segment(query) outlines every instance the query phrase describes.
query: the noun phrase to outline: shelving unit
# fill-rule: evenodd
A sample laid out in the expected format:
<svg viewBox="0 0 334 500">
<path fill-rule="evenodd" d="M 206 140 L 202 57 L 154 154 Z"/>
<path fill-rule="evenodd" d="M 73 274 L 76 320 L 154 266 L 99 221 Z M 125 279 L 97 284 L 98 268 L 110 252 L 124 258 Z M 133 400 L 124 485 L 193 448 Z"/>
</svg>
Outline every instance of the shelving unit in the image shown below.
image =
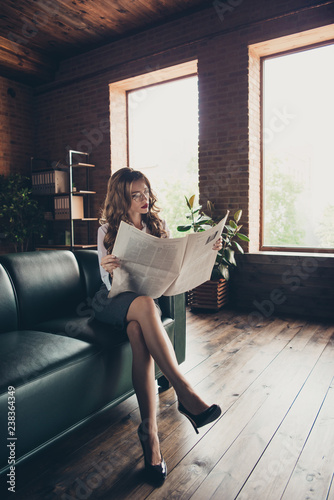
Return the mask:
<svg viewBox="0 0 334 500">
<path fill-rule="evenodd" d="M 79 249 L 96 248 L 96 245 L 89 244 L 90 238 L 90 223 L 98 218 L 91 217 L 90 204 L 91 196 L 97 193 L 90 189 L 90 170 L 96 167 L 89 162 L 89 154 L 81 151 L 69 150 L 68 155 L 68 165 L 62 165 L 55 162 L 51 163 L 47 160 L 36 158 L 31 158 L 31 166 L 33 186 L 33 193 L 40 199 L 42 198 L 49 227 L 49 232 L 52 236 L 48 245 L 39 245 L 37 250 L 54 249 Z M 81 244 L 76 241 L 77 226 L 76 221 L 81 221 L 85 223 L 86 229 L 81 228 L 81 232 L 86 238 L 81 237 Z M 79 173 L 79 169 L 84 171 L 84 176 L 75 175 L 75 172 Z M 79 186 L 74 188 L 74 179 Z M 86 239 L 87 244 L 83 243 Z"/>
<path fill-rule="evenodd" d="M 90 210 L 89 196 L 97 193 L 90 190 L 90 175 L 89 173 L 91 169 L 96 168 L 94 164 L 89 163 L 89 154 L 81 151 L 69 150 L 68 154 L 69 156 L 69 187 L 70 185 L 69 204 L 70 230 L 70 240 L 71 248 L 79 248 L 75 243 L 75 226 L 73 214 L 74 202 L 74 197 L 79 196 L 83 196 L 84 200 L 83 207 L 83 217 L 79 219 L 88 223 L 87 231 L 88 233 L 88 241 L 90 232 L 89 222 L 98 220 L 95 218 L 91 217 Z M 74 190 L 73 185 L 73 169 L 85 169 L 85 184 L 84 189 Z M 97 245 L 79 245 L 82 248 L 95 248 Z M 77 161 L 77 157 L 82 157 L 87 161 Z"/>
</svg>

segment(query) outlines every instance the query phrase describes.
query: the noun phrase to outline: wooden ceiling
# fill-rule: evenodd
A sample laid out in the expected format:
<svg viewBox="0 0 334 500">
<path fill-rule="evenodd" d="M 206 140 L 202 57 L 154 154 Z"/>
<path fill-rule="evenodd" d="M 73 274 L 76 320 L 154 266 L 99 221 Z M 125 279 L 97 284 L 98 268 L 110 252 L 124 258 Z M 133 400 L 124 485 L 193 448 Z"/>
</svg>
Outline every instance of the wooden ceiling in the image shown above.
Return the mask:
<svg viewBox="0 0 334 500">
<path fill-rule="evenodd" d="M 0 0 L 0 76 L 4 76 L 35 85 L 52 80 L 55 71 L 60 60 L 79 54 L 137 32 L 212 5 L 211 0 Z"/>
</svg>

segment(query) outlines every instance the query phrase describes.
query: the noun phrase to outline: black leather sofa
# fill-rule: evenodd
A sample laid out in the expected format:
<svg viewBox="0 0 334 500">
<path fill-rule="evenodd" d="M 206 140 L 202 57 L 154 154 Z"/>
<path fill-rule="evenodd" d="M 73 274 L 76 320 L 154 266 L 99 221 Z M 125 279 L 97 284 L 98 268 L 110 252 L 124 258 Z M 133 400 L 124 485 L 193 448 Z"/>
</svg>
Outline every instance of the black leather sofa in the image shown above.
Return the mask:
<svg viewBox="0 0 334 500">
<path fill-rule="evenodd" d="M 12 459 L 18 463 L 95 416 L 98 412 L 116 405 L 133 394 L 131 370 L 132 358 L 131 348 L 124 331 L 112 331 L 94 318 L 94 305 L 91 299 L 101 284 L 96 250 L 66 251 L 56 250 L 5 255 L 0 257 L 0 430 L 1 434 L 0 473 L 7 473 Z M 160 301 L 165 329 L 172 340 L 179 364 L 185 359 L 185 301 L 183 295 L 172 297 L 162 297 Z M 165 381 L 157 367 L 156 376 L 161 382 Z"/>
</svg>

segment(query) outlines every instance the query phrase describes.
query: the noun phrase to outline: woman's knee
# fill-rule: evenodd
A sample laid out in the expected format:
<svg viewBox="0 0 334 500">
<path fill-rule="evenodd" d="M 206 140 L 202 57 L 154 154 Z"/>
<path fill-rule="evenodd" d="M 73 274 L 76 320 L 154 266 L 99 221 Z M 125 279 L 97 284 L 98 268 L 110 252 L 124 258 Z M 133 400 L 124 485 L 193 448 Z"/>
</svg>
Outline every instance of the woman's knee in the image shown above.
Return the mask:
<svg viewBox="0 0 334 500">
<path fill-rule="evenodd" d="M 139 357 L 141 352 L 143 356 L 147 356 L 149 354 L 143 334 L 140 325 L 136 320 L 133 320 L 128 323 L 127 328 L 127 333 L 133 352 L 137 354 L 135 355 Z"/>
<path fill-rule="evenodd" d="M 157 314 L 157 308 L 154 301 L 151 297 L 145 296 L 140 296 L 135 299 L 134 300 L 130 306 L 129 310 L 130 314 L 140 317 L 140 315 L 144 315 L 146 317 L 149 315 L 153 315 Z"/>
<path fill-rule="evenodd" d="M 142 336 L 142 333 L 140 325 L 136 320 L 131 320 L 128 324 L 126 330 L 130 341 L 133 340 L 135 341 L 136 340 Z"/>
</svg>

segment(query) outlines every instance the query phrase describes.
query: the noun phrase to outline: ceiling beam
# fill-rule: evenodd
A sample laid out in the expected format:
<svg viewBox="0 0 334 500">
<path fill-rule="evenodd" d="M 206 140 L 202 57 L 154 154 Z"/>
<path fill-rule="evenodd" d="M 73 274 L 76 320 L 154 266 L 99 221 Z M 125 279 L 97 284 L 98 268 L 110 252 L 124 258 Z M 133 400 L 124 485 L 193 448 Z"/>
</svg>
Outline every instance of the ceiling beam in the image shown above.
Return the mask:
<svg viewBox="0 0 334 500">
<path fill-rule="evenodd" d="M 25 75 L 29 80 L 33 79 L 33 80 L 45 82 L 51 80 L 57 68 L 57 63 L 48 57 L 35 50 L 31 49 L 28 45 L 29 42 L 22 37 L 20 37 L 10 33 L 9 39 L 0 36 L 0 75 L 3 71 L 7 75 L 21 75 L 21 82 Z"/>
</svg>

